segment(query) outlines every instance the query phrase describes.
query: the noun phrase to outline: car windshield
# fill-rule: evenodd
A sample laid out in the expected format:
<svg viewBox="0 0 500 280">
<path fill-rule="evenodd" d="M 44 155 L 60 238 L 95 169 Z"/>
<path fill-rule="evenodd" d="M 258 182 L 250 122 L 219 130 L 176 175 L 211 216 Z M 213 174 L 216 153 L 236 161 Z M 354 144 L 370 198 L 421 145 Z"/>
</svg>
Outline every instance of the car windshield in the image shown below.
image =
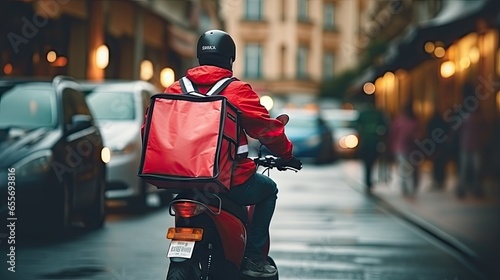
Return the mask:
<svg viewBox="0 0 500 280">
<path fill-rule="evenodd" d="M 134 97 L 131 92 L 106 92 L 94 91 L 87 94 L 86 99 L 95 119 L 100 120 L 131 120 L 135 119 L 135 114 Z"/>
<path fill-rule="evenodd" d="M 56 123 L 57 118 L 56 101 L 53 89 L 49 88 L 40 88 L 28 87 L 21 85 L 13 87 L 0 87 L 0 128 L 11 127 L 16 127 L 30 129 L 42 127 L 54 127 Z"/>
</svg>

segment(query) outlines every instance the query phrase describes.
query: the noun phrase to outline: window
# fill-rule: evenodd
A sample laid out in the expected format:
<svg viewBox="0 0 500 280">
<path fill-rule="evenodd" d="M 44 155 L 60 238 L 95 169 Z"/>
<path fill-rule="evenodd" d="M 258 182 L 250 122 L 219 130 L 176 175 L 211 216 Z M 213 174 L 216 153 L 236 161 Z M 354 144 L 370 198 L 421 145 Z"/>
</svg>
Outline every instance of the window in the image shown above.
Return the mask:
<svg viewBox="0 0 500 280">
<path fill-rule="evenodd" d="M 326 3 L 324 9 L 324 28 L 327 29 L 334 29 L 335 25 L 335 7 L 333 3 Z"/>
<path fill-rule="evenodd" d="M 307 74 L 308 54 L 308 49 L 304 46 L 299 46 L 297 56 L 297 78 L 302 79 L 307 78 Z"/>
<path fill-rule="evenodd" d="M 16 127 L 30 129 L 42 127 L 53 127 L 56 123 L 56 116 L 57 112 L 56 101 L 54 90 L 50 87 L 45 87 L 25 85 L 22 84 L 14 87 L 0 87 L 0 128 L 11 127 Z"/>
<path fill-rule="evenodd" d="M 248 20 L 262 20 L 262 0 L 246 0 L 245 3 L 245 19 Z"/>
<path fill-rule="evenodd" d="M 308 0 L 299 0 L 298 5 L 299 3 L 298 12 L 298 17 L 300 21 L 307 21 L 308 19 Z"/>
<path fill-rule="evenodd" d="M 63 95 L 64 117 L 64 124 L 68 127 L 72 122 L 72 117 L 77 114 L 86 115 L 92 116 L 83 96 L 81 93 L 71 88 L 65 88 L 63 91 Z"/>
<path fill-rule="evenodd" d="M 90 107 L 92 108 L 95 118 L 101 120 L 132 120 L 136 118 L 134 96 L 132 92 L 110 91 L 94 91 L 87 95 L 87 101 Z"/>
<path fill-rule="evenodd" d="M 331 78 L 333 77 L 334 67 L 334 55 L 331 53 L 326 53 L 324 54 L 323 65 L 323 77 L 326 78 Z"/>
<path fill-rule="evenodd" d="M 262 49 L 259 43 L 250 43 L 245 46 L 245 76 L 248 78 L 261 78 L 262 74 L 261 72 L 262 62 Z"/>
</svg>

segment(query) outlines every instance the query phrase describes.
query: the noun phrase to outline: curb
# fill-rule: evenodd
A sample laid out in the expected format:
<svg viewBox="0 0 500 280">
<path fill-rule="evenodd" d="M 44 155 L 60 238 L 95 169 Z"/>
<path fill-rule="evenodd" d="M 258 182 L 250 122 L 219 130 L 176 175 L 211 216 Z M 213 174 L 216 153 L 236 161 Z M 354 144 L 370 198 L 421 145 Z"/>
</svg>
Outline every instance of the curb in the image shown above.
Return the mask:
<svg viewBox="0 0 500 280">
<path fill-rule="evenodd" d="M 368 196 L 388 210 L 394 215 L 411 224 L 423 231 L 429 234 L 443 243 L 460 255 L 463 260 L 470 264 L 468 267 L 482 280 L 495 279 L 489 272 L 484 272 L 492 269 L 485 266 L 483 260 L 475 251 L 451 235 L 432 224 L 412 213 L 394 205 L 387 200 L 376 194 L 372 193 Z M 365 185 L 361 182 L 349 176 L 345 180 L 348 186 L 357 191 L 366 195 L 365 189 Z"/>
</svg>

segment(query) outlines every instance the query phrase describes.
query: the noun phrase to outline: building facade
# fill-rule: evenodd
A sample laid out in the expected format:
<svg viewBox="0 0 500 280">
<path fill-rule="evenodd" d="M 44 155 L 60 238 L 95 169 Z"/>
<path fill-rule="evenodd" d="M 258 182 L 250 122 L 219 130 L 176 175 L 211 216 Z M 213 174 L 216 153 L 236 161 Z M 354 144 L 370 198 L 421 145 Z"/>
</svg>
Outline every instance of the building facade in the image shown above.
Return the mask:
<svg viewBox="0 0 500 280">
<path fill-rule="evenodd" d="M 220 28 L 222 23 L 220 19 L 216 0 L 171 1 L 155 0 L 125 0 L 121 1 L 103 0 L 24 0 L 22 1 L 1 1 L 0 36 L 5 39 L 0 41 L 0 76 L 19 76 L 50 77 L 60 74 L 69 75 L 79 79 L 99 80 L 108 79 L 143 79 L 163 87 L 162 70 L 168 69 L 168 81 L 176 78 L 195 62 L 195 47 L 200 29 Z"/>
<path fill-rule="evenodd" d="M 231 34 L 237 46 L 237 53 L 234 68 L 235 75 L 248 80 L 259 95 L 269 95 L 280 98 L 304 96 L 312 98 L 316 95 L 321 81 L 331 77 L 342 70 L 353 66 L 357 61 L 358 42 L 357 37 L 361 22 L 360 16 L 367 7 L 368 0 L 224 0 L 220 3 L 226 31 Z"/>
</svg>

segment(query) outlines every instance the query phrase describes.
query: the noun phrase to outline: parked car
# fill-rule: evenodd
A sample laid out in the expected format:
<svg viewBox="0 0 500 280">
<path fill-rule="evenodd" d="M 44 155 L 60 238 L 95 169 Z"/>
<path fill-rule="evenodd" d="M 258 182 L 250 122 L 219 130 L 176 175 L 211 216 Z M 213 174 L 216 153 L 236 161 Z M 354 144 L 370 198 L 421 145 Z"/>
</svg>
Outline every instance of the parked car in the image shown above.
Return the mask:
<svg viewBox="0 0 500 280">
<path fill-rule="evenodd" d="M 6 216 L 17 217 L 16 228 L 30 228 L 32 233 L 43 231 L 60 234 L 64 232 L 76 221 L 90 228 L 97 228 L 103 225 L 105 217 L 104 197 L 106 168 L 101 155 L 105 150 L 99 129 L 94 124 L 94 119 L 80 90 L 79 84 L 69 77 L 58 76 L 52 80 L 0 80 L 0 188 L 1 192 L 0 209 L 2 220 L 6 222 Z"/>
<path fill-rule="evenodd" d="M 110 199 L 127 201 L 132 209 L 139 211 L 144 210 L 149 206 L 148 199 L 150 193 L 157 193 L 160 199 L 159 204 L 164 205 L 169 203 L 172 195 L 163 190 L 159 190 L 154 186 L 147 184 L 137 176 L 141 158 L 142 140 L 140 133 L 145 114 L 152 95 L 161 92 L 153 85 L 143 81 L 116 81 L 94 82 L 84 81 L 82 84 L 86 98 L 91 110 L 95 116 L 96 122 L 103 134 L 104 144 L 111 149 L 111 159 L 108 165 L 108 170 L 106 180 L 106 197 Z"/>
<path fill-rule="evenodd" d="M 324 109 L 321 113 L 327 124 L 331 129 L 334 142 L 334 148 L 335 152 L 339 158 L 351 158 L 356 156 L 359 139 L 358 138 L 358 133 L 356 129 L 356 122 L 359 116 L 359 112 L 357 110 L 343 109 Z"/>
<path fill-rule="evenodd" d="M 275 117 L 283 113 L 290 115 L 290 120 L 286 126 L 285 130 L 288 137 L 293 144 L 294 148 L 293 152 L 296 157 L 306 161 L 310 161 L 316 164 L 332 163 L 335 159 L 335 154 L 333 148 L 332 132 L 331 131 L 318 111 L 314 110 L 298 109 L 289 109 L 276 112 Z"/>
</svg>

